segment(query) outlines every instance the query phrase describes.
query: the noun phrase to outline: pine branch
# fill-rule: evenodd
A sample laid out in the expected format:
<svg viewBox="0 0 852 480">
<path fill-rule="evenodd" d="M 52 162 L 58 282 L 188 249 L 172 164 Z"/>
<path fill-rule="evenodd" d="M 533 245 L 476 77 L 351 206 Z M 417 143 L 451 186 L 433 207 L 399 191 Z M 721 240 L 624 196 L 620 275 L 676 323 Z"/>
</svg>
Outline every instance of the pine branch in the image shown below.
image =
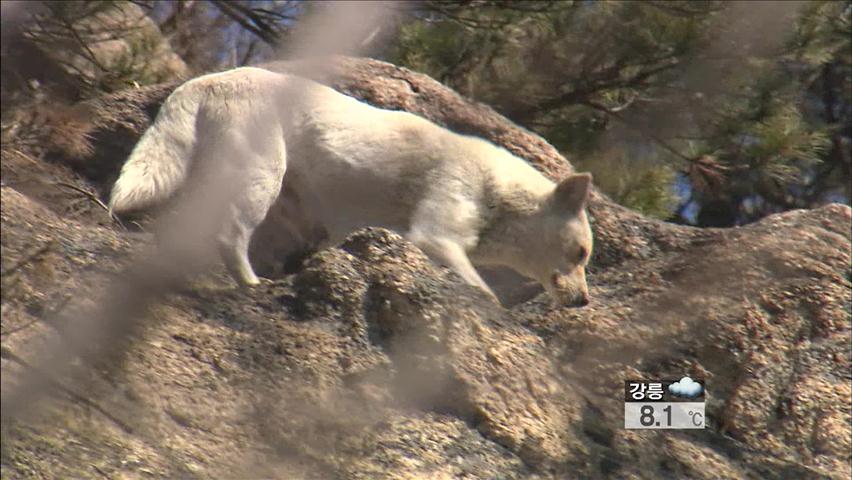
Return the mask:
<svg viewBox="0 0 852 480">
<path fill-rule="evenodd" d="M 653 141 L 665 150 L 689 163 L 695 163 L 698 159 L 687 156 L 673 147 L 667 142 L 646 128 L 642 126 L 635 124 L 627 119 L 618 112 L 610 109 L 593 101 L 586 101 L 582 103 L 589 107 L 602 112 L 617 120 L 626 126 L 640 133 Z"/>
<path fill-rule="evenodd" d="M 575 89 L 558 96 L 533 105 L 527 106 L 520 110 L 511 112 L 509 116 L 514 120 L 523 123 L 528 122 L 533 116 L 553 110 L 577 104 L 588 104 L 593 95 L 605 90 L 621 88 L 633 88 L 642 86 L 649 77 L 673 68 L 679 65 L 679 59 L 675 57 L 666 57 L 661 64 L 644 70 L 627 79 L 621 79 L 619 74 L 621 70 L 628 66 L 622 63 L 618 63 L 597 75 L 599 79 L 609 77 L 609 80 L 590 80 L 588 86 Z M 613 113 L 608 110 L 607 113 Z"/>
</svg>

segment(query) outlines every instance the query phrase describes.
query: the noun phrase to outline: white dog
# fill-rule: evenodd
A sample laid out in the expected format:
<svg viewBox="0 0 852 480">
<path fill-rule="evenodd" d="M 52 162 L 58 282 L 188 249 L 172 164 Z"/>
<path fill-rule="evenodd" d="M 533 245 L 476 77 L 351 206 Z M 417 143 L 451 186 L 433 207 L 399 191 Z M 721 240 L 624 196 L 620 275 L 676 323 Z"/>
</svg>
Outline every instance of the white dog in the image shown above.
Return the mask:
<svg viewBox="0 0 852 480">
<path fill-rule="evenodd" d="M 299 213 L 327 230 L 329 243 L 337 243 L 354 230 L 367 226 L 385 227 L 398 231 L 435 261 L 451 268 L 470 284 L 494 295 L 472 265 L 504 265 L 539 281 L 557 302 L 570 305 L 587 304 L 588 294 L 584 269 L 592 250 L 592 236 L 584 209 L 592 182 L 590 174 L 577 174 L 555 184 L 521 159 L 484 140 L 454 133 L 413 114 L 376 108 L 317 83 L 296 77 L 249 67 L 194 78 L 174 91 L 163 105 L 155 121 L 137 144 L 112 190 L 110 208 L 118 213 L 148 208 L 169 199 L 187 182 L 204 186 L 207 173 L 214 172 L 238 190 L 226 208 L 226 220 L 217 239 L 224 260 L 234 278 L 243 286 L 259 283 L 247 257 L 250 237 L 278 197 L 285 174 L 287 197 L 299 199 Z"/>
</svg>

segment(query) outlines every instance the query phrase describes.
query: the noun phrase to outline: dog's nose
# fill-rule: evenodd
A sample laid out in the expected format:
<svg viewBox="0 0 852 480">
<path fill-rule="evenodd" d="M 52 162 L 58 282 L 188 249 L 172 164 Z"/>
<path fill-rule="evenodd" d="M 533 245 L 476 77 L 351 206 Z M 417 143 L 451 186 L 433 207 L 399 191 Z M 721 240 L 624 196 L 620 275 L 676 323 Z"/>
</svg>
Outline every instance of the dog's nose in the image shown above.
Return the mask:
<svg viewBox="0 0 852 480">
<path fill-rule="evenodd" d="M 578 303 L 578 306 L 584 306 L 588 305 L 590 300 L 588 294 L 583 294 Z"/>
</svg>

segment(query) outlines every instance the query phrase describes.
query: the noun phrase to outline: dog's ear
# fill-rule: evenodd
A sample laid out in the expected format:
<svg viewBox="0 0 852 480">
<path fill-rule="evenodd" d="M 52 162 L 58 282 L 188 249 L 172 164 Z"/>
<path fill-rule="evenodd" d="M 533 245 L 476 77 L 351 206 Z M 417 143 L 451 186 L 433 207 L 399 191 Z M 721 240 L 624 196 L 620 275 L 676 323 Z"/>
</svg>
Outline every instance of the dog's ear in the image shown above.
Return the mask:
<svg viewBox="0 0 852 480">
<path fill-rule="evenodd" d="M 592 180 L 592 175 L 588 173 L 582 173 L 567 177 L 558 184 L 554 192 L 553 197 L 554 207 L 561 212 L 575 214 L 580 212 L 586 205 L 590 192 Z"/>
</svg>

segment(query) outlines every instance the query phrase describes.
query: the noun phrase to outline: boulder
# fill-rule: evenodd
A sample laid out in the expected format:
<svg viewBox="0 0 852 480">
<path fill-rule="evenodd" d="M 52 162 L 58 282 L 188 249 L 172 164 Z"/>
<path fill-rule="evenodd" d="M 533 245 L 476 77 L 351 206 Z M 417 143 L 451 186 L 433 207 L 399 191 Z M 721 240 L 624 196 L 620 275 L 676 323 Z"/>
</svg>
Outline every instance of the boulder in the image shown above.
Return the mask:
<svg viewBox="0 0 852 480">
<path fill-rule="evenodd" d="M 119 360 L 78 359 L 70 376 L 57 376 L 36 411 L 4 422 L 2 462 L 4 477 L 371 478 L 400 479 L 425 478 L 849 478 L 852 440 L 850 237 L 850 207 L 834 205 L 773 215 L 751 225 L 729 229 L 700 229 L 663 223 L 622 208 L 596 192 L 589 207 L 597 244 L 589 275 L 592 302 L 585 308 L 555 308 L 544 294 L 499 307 L 394 233 L 376 228 L 357 231 L 340 245 L 310 255 L 296 271 L 250 291 L 236 290 L 219 267 L 153 303 L 146 320 L 121 347 Z M 90 214 L 64 218 L 57 198 L 40 191 L 26 192 L 3 186 L 3 396 L 15 391 L 38 364 L 37 345 L 54 335 L 53 314 L 91 296 L 93 285 L 104 284 L 149 238 L 122 230 L 95 206 Z M 510 150 L 556 180 L 572 171 L 570 164 L 539 136 L 516 126 L 486 106 L 471 103 L 428 77 L 375 60 L 346 58 L 316 78 L 377 106 L 413 111 L 456 131 L 484 137 Z M 58 147 L 53 154 L 67 169 L 26 168 L 16 153 L 3 150 L 4 183 L 10 170 L 20 182 L 51 175 L 101 194 L 173 84 L 121 91 L 86 103 L 96 126 L 89 136 L 92 154 L 67 162 Z M 643 431 L 623 429 L 623 392 L 626 379 L 678 378 L 687 374 L 706 383 L 708 426 L 702 431 Z M 312 74 L 302 63 L 267 65 L 268 68 Z M 504 280 L 508 292 L 527 286 L 518 276 Z"/>
</svg>

